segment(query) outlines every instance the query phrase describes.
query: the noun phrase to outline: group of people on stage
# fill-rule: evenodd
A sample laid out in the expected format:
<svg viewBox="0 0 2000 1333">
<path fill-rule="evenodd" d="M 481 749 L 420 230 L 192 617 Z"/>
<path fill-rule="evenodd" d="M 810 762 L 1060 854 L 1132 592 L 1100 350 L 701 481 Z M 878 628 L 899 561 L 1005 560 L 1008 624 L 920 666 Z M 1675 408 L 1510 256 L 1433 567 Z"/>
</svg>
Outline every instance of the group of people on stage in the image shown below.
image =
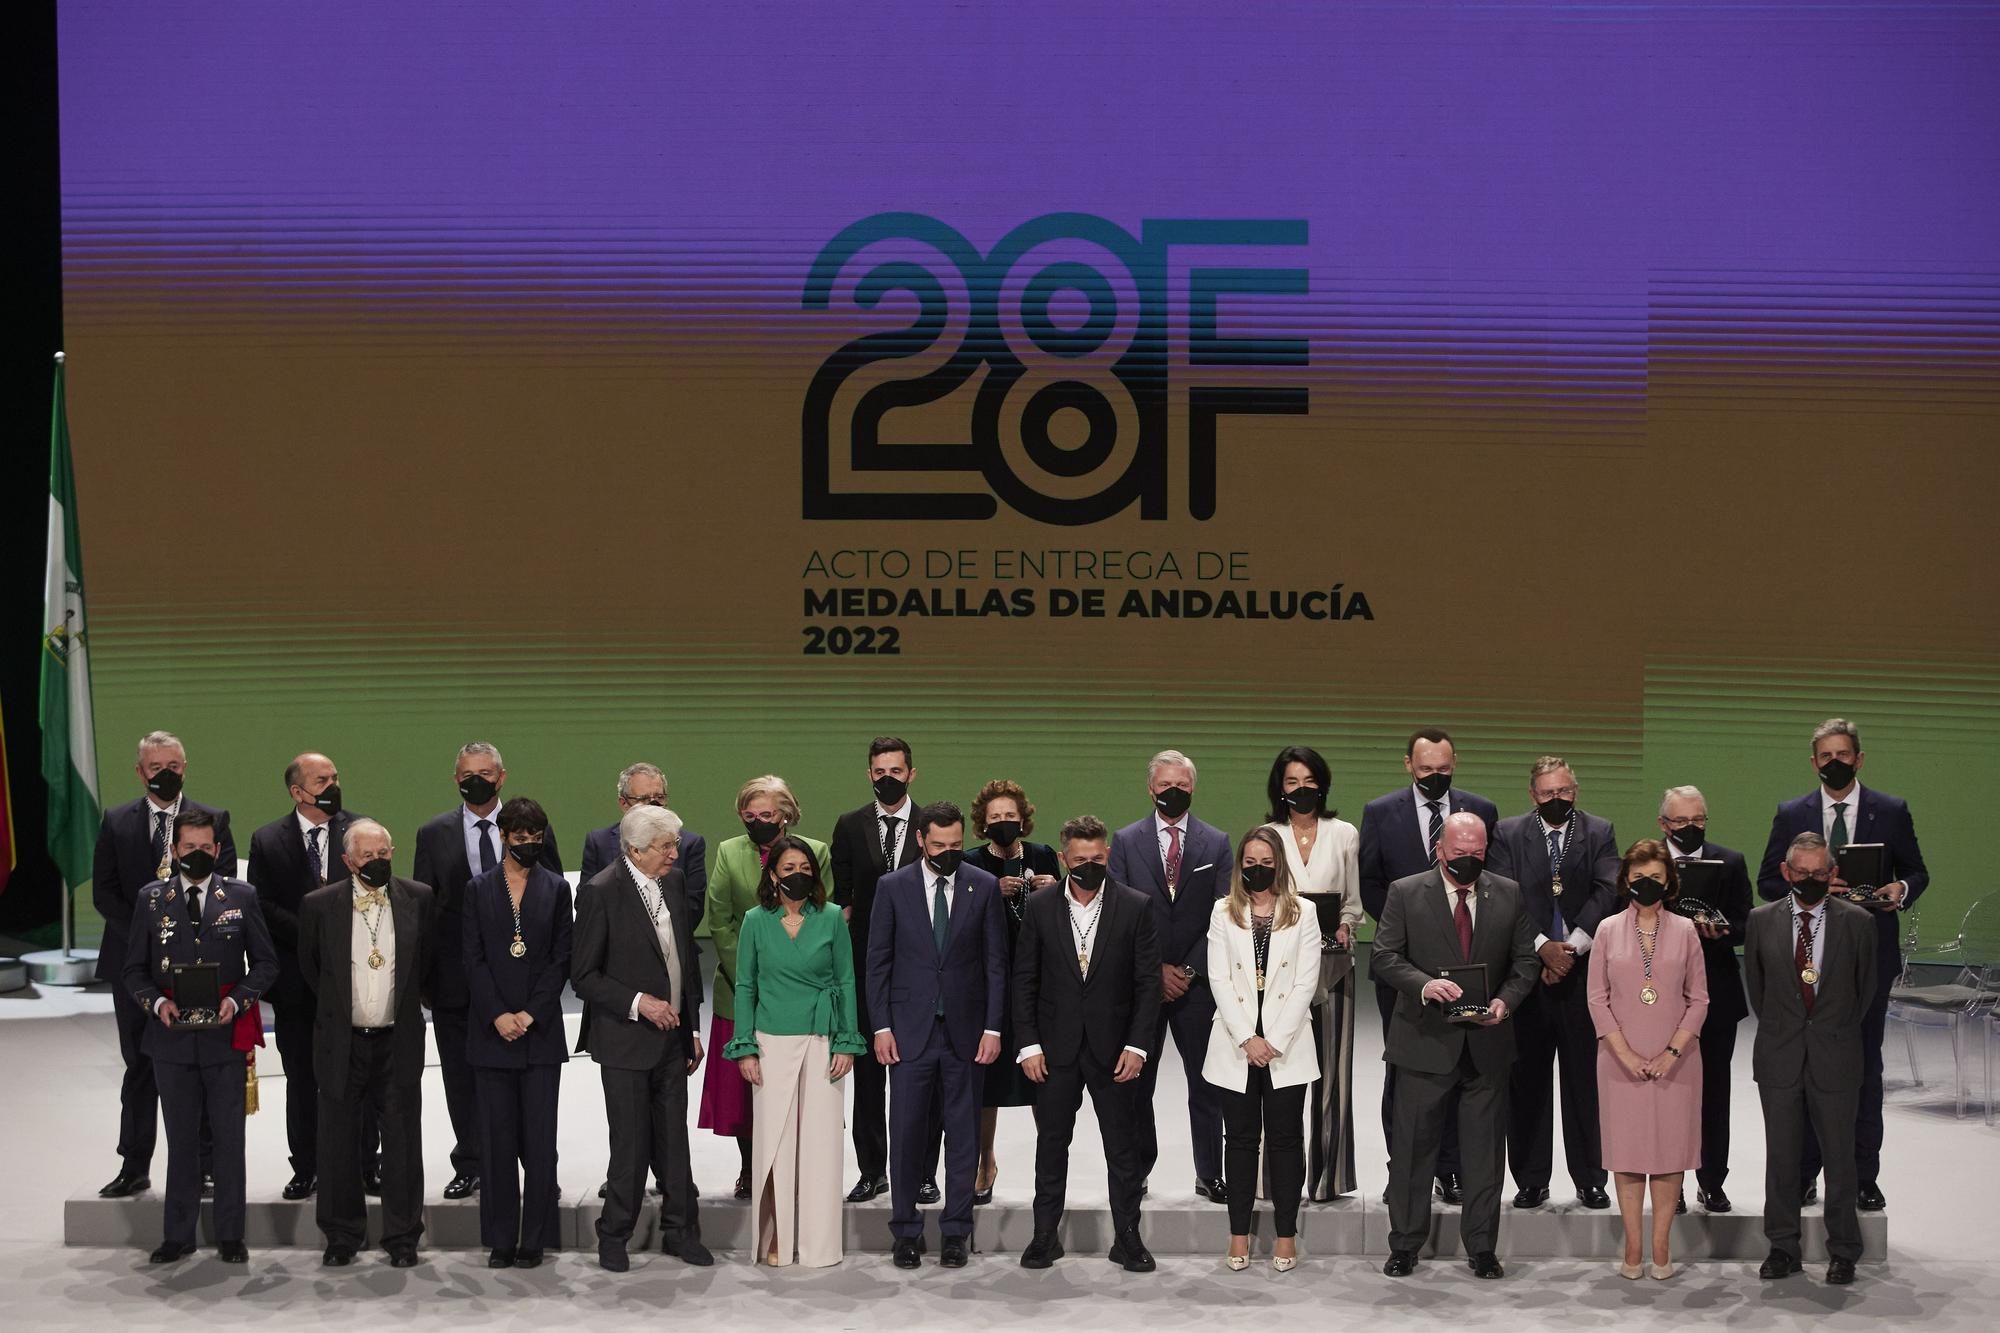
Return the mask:
<svg viewBox="0 0 2000 1333">
<path fill-rule="evenodd" d="M 998 1110 L 1031 1105 L 1037 1130 L 1030 1268 L 1056 1262 L 1074 1120 L 1088 1092 L 1101 1130 L 1118 1264 L 1151 1272 L 1140 1213 L 1159 1154 L 1153 1091 L 1170 1036 L 1185 1070 L 1196 1194 L 1229 1209 L 1228 1270 L 1246 1269 L 1259 1188 L 1273 1210 L 1273 1268 L 1296 1267 L 1299 1205 L 1355 1189 L 1351 1104 L 1357 933 L 1364 912 L 1378 922 L 1369 966 L 1384 1019 L 1391 1277 L 1415 1271 L 1435 1196 L 1457 1205 L 1472 1271 L 1494 1278 L 1503 1171 L 1511 1161 L 1519 1210 L 1548 1201 L 1556 1107 L 1580 1204 L 1622 1210 L 1625 1277 L 1671 1277 L 1670 1228 L 1692 1169 L 1700 1207 L 1724 1213 L 1734 1024 L 1760 1015 L 1753 1067 L 1767 1126 L 1765 1277 L 1799 1269 L 1801 1212 L 1824 1169 L 1830 1282 L 1851 1282 L 1861 1247 L 1857 1210 L 1880 1209 L 1882 1016 L 1900 961 L 1896 921 L 1928 882 L 1907 805 L 1861 784 L 1857 728 L 1834 718 L 1811 737 L 1817 789 L 1777 808 L 1753 897 L 1746 857 L 1707 840 L 1708 809 L 1696 787 L 1669 788 L 1652 836 L 1620 849 L 1610 822 L 1581 809 L 1575 770 L 1553 755 L 1532 763 L 1524 814 L 1454 787 L 1455 745 L 1442 729 L 1417 730 L 1403 757 L 1411 781 L 1367 804 L 1359 829 L 1335 814 L 1328 763 L 1307 746 L 1281 750 L 1267 779 L 1267 821 L 1233 839 L 1194 815 L 1195 762 L 1165 749 L 1144 770 L 1151 813 L 1115 831 L 1087 814 L 1034 843 L 1035 806 L 1018 782 L 988 781 L 969 805 L 914 801 L 915 754 L 894 735 L 867 747 L 868 802 L 836 820 L 830 844 L 800 834 L 800 805 L 780 776 L 752 778 L 736 795 L 742 832 L 711 849 L 669 809 L 662 770 L 636 763 L 618 775 L 619 821 L 589 834 L 574 903 L 546 812 L 529 797 L 502 798 L 507 772 L 495 747 L 475 741 L 456 755 L 457 805 L 420 827 L 407 878 L 386 827 L 345 810 L 337 768 L 324 754 L 301 754 L 284 771 L 292 810 L 253 834 L 249 884 L 237 879 L 228 815 L 185 796 L 186 751 L 164 731 L 139 743 L 140 798 L 105 813 L 94 884 L 126 1065 L 115 1198 L 149 1189 L 156 1103 L 170 1142 L 162 1263 L 193 1252 L 199 1199 L 212 1192 L 221 1257 L 243 1262 L 245 1073 L 267 1004 L 288 1083 L 289 1200 L 314 1196 L 328 1266 L 350 1264 L 365 1243 L 366 1195 L 382 1197 L 382 1245 L 396 1266 L 414 1265 L 422 1233 L 421 1074 L 429 1009 L 455 1138 L 445 1198 L 477 1197 L 491 1267 L 534 1266 L 559 1242 L 556 1131 L 566 986 L 584 1005 L 578 1048 L 599 1064 L 610 1143 L 597 1235 L 601 1266 L 622 1272 L 652 1176 L 664 1252 L 708 1265 L 689 1166 L 689 1083 L 700 1071 L 698 1126 L 739 1141 L 738 1198 L 750 1201 L 759 1262 L 823 1266 L 842 1260 L 842 1206 L 890 1194 L 894 1264 L 918 1268 L 926 1251 L 921 1205 L 942 1202 L 940 1264 L 968 1262 L 975 1207 L 993 1197 Z M 1888 870 L 1866 909 L 1845 900 L 1835 854 L 1849 842 L 1881 843 Z M 841 1137 L 848 1081 L 860 1180 L 841 1194 Z M 210 973 L 220 1007 L 183 1015 L 174 994 Z M 713 952 L 713 1006 L 703 1043 L 700 936 Z M 1718 900 L 1680 901 L 1695 861 Z"/>
</svg>

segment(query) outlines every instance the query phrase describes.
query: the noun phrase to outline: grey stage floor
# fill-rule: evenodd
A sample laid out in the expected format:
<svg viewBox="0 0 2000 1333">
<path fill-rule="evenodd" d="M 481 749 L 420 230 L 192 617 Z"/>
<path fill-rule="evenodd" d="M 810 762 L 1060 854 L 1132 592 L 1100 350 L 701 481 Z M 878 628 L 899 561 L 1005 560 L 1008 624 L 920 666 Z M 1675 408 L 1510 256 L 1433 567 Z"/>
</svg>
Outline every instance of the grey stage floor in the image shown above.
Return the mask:
<svg viewBox="0 0 2000 1333">
<path fill-rule="evenodd" d="M 1782 1284 L 1759 1284 L 1751 1262 L 1699 1260 L 1670 1284 L 1622 1282 L 1599 1260 L 1513 1258 L 1504 1283 L 1478 1283 L 1452 1259 L 1428 1261 L 1414 1282 L 1382 1279 L 1378 1259 L 1322 1256 L 1281 1278 L 1261 1264 L 1238 1276 L 1207 1255 L 1162 1254 L 1157 1275 L 1129 1277 L 1094 1254 L 1074 1254 L 1044 1274 L 1019 1270 L 1010 1254 L 981 1254 L 961 1273 L 896 1271 L 882 1255 L 853 1253 L 838 1270 L 767 1272 L 726 1251 L 714 1269 L 696 1271 L 656 1255 L 635 1257 L 634 1272 L 614 1279 L 574 1252 L 534 1272 L 488 1272 L 474 1250 L 429 1250 L 418 1269 L 396 1272 L 373 1258 L 337 1274 L 320 1269 L 313 1249 L 254 1251 L 248 1270 L 225 1268 L 207 1254 L 164 1273 L 148 1269 L 138 1249 L 64 1247 L 63 1202 L 112 1174 L 119 1062 L 107 995 L 51 991 L 0 996 L 0 1066 L 9 1145 L 0 1168 L 0 1328 L 156 1328 L 253 1323 L 307 1327 L 389 1319 L 402 1328 L 637 1326 L 666 1318 L 723 1318 L 738 1326 L 985 1328 L 1052 1319 L 1110 1329 L 1200 1326 L 1277 1316 L 1401 1326 L 1592 1328 L 1626 1316 L 1686 1325 L 1840 1327 L 1921 1321 L 1932 1327 L 1991 1327 L 2000 1311 L 1992 1201 L 2000 1195 L 2000 1130 L 1952 1115 L 1948 1049 L 1939 1033 L 1922 1034 L 1927 1087 L 1911 1087 L 1899 1040 L 1891 1038 L 1889 1131 L 1882 1185 L 1891 1198 L 1888 1256 L 1847 1291 L 1822 1286 L 1815 1268 Z M 564 1078 L 561 1147 L 566 1199 L 596 1189 L 604 1163 L 603 1120 L 595 1069 L 576 1063 Z M 1180 1060 L 1168 1053 L 1160 1086 L 1162 1158 L 1149 1207 L 1192 1208 Z M 1357 1062 L 1358 1154 L 1363 1192 L 1378 1195 L 1384 1180 L 1378 1097 L 1379 1031 L 1363 1022 Z M 284 1180 L 283 1081 L 267 1052 L 263 1111 L 249 1122 L 251 1197 L 274 1195 Z M 1752 1214 L 1761 1203 L 1761 1129 L 1747 1070 L 1749 1025 L 1740 1042 L 1733 1196 Z M 1000 1201 L 1025 1205 L 1031 1193 L 1032 1123 L 1026 1109 L 1002 1112 Z M 696 1177 L 710 1198 L 725 1195 L 736 1171 L 732 1145 L 697 1130 Z M 1087 1111 L 1072 1166 L 1071 1203 L 1102 1207 L 1105 1189 Z M 426 1079 L 426 1143 L 432 1193 L 441 1185 L 449 1137 L 435 1068 Z"/>
</svg>

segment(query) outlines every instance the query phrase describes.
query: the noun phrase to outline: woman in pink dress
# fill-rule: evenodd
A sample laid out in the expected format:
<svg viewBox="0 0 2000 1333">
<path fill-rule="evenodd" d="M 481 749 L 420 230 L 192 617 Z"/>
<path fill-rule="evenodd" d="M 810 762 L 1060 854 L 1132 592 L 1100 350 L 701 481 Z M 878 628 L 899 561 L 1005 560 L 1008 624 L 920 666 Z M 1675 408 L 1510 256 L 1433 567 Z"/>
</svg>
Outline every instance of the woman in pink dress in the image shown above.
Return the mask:
<svg viewBox="0 0 2000 1333">
<path fill-rule="evenodd" d="M 1624 855 L 1617 878 L 1623 910 L 1603 920 L 1595 936 L 1589 973 L 1589 1007 L 1599 1039 L 1598 1074 L 1603 1167 L 1614 1174 L 1624 1233 L 1623 1277 L 1667 1279 L 1677 1271 L 1669 1256 L 1670 1232 L 1685 1172 L 1700 1166 L 1702 1067 L 1692 1047 L 1708 1009 L 1706 972 L 1698 934 L 1692 922 L 1665 908 L 1678 894 L 1678 879 L 1667 847 L 1655 839 L 1635 842 Z M 1650 1268 L 1642 1268 L 1642 1218 L 1649 1182 L 1653 1213 Z"/>
</svg>

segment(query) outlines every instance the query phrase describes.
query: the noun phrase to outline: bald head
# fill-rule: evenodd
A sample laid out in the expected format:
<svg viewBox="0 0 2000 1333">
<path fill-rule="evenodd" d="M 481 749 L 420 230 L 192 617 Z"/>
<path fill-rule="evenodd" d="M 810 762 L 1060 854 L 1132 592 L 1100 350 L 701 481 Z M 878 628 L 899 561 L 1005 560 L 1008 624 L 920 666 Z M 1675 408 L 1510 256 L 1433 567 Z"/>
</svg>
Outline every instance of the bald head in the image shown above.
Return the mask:
<svg viewBox="0 0 2000 1333">
<path fill-rule="evenodd" d="M 1447 816 L 1442 825 L 1437 850 L 1438 861 L 1445 862 L 1459 855 L 1483 855 L 1487 846 L 1488 838 L 1484 821 L 1474 813 L 1462 811 Z"/>
</svg>

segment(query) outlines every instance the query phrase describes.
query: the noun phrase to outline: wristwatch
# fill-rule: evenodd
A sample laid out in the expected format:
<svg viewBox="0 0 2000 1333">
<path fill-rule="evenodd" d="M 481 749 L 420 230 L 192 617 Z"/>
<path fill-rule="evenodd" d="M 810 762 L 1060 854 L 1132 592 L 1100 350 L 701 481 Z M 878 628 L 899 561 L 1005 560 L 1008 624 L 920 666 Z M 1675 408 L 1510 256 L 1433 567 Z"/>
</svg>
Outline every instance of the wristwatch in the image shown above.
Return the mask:
<svg viewBox="0 0 2000 1333">
<path fill-rule="evenodd" d="M 1200 978 L 1200 973 L 1190 965 L 1182 964 L 1179 968 L 1184 980 L 1191 982 Z"/>
<path fill-rule="evenodd" d="M 1669 1044 L 1665 1049 L 1677 1059 L 1681 1057 L 1682 1053 L 1680 1049 Z"/>
</svg>

